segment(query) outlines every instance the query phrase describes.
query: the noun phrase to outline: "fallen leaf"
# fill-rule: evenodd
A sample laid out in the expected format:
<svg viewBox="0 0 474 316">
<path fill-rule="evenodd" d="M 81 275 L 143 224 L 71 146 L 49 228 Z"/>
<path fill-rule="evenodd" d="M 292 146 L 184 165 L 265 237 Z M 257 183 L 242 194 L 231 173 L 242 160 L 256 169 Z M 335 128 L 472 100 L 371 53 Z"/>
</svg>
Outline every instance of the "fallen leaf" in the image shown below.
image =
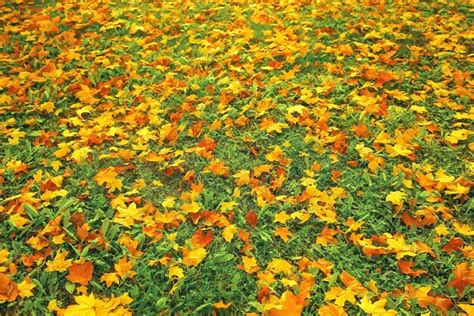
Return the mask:
<svg viewBox="0 0 474 316">
<path fill-rule="evenodd" d="M 69 274 L 66 277 L 69 281 L 73 283 L 77 283 L 84 286 L 88 285 L 89 281 L 92 280 L 94 267 L 92 263 L 92 262 L 87 261 L 83 263 L 73 263 L 68 269 Z"/>
</svg>

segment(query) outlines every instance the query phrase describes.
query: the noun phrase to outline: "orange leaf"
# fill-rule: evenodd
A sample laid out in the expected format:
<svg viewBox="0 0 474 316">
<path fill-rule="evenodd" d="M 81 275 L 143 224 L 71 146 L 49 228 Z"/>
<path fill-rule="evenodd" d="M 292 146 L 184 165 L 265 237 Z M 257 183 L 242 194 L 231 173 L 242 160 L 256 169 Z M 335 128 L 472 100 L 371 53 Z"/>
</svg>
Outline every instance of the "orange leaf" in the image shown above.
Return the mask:
<svg viewBox="0 0 474 316">
<path fill-rule="evenodd" d="M 328 228 L 330 227 L 325 226 L 319 236 L 317 236 L 316 241 L 319 245 L 326 246 L 329 244 L 333 244 L 337 243 L 337 239 L 333 237 L 338 233 L 339 233 L 339 230 Z"/>
<path fill-rule="evenodd" d="M 101 276 L 100 281 L 105 282 L 107 287 L 110 287 L 113 283 L 118 284 L 119 284 L 119 281 L 118 274 L 113 272 L 114 273 L 105 273 Z"/>
<path fill-rule="evenodd" d="M 362 123 L 358 125 L 354 125 L 351 127 L 351 131 L 353 131 L 356 135 L 357 137 L 362 138 L 368 138 L 370 135 L 368 127 L 364 124 Z"/>
<path fill-rule="evenodd" d="M 193 235 L 191 238 L 191 242 L 194 248 L 203 248 L 207 246 L 208 244 L 212 242 L 213 238 L 214 238 L 213 233 L 210 229 L 205 233 L 201 230 L 203 229 L 198 229 Z"/>
<path fill-rule="evenodd" d="M 282 295 L 280 299 L 281 309 L 275 308 L 271 308 L 269 315 L 272 316 L 296 316 L 301 315 L 304 307 L 308 304 L 298 296 L 294 295 L 291 291 L 285 291 Z"/>
<path fill-rule="evenodd" d="M 228 167 L 225 166 L 224 162 L 223 162 L 219 160 L 212 160 L 208 168 L 208 169 L 216 175 L 227 176 L 228 174 Z"/>
<path fill-rule="evenodd" d="M 1 273 L 0 274 L 0 301 L 6 301 L 11 302 L 15 300 L 19 294 L 20 293 L 17 284 L 8 278 L 5 274 Z"/>
<path fill-rule="evenodd" d="M 82 263 L 73 263 L 71 267 L 68 269 L 69 273 L 66 277 L 71 282 L 80 284 L 84 286 L 88 285 L 89 281 L 92 279 L 93 273 L 93 267 L 94 269 L 92 262 L 86 262 Z"/>
<path fill-rule="evenodd" d="M 417 277 L 423 274 L 426 274 L 427 272 L 426 270 L 422 270 L 420 269 L 416 270 L 412 270 L 412 268 L 414 265 L 414 263 L 409 261 L 399 260 L 398 263 L 398 265 L 403 274 L 407 274 L 414 277 Z"/>
<path fill-rule="evenodd" d="M 137 273 L 132 270 L 133 266 L 132 263 L 125 257 L 124 257 L 120 259 L 119 260 L 114 266 L 115 270 L 117 273 L 122 279 L 123 280 L 127 278 L 133 278 L 136 274 Z"/>
<path fill-rule="evenodd" d="M 331 180 L 334 182 L 336 182 L 339 177 L 341 176 L 341 172 L 336 170 L 332 170 L 334 171 L 331 171 Z"/>
<path fill-rule="evenodd" d="M 343 307 L 339 306 L 330 303 L 322 306 L 318 309 L 318 315 L 323 316 L 329 315 L 332 316 L 346 316 L 347 314 L 344 309 Z"/>
<path fill-rule="evenodd" d="M 217 309 L 228 309 L 232 304 L 232 302 L 226 304 L 226 302 L 225 304 L 222 300 L 218 302 L 213 304 L 213 306 Z"/>
<path fill-rule="evenodd" d="M 279 228 L 275 228 L 275 233 L 274 231 L 275 236 L 277 236 L 281 238 L 285 243 L 289 240 L 292 235 L 292 234 L 287 227 L 277 227 Z"/>
<path fill-rule="evenodd" d="M 75 93 L 75 96 L 82 102 L 88 104 L 93 104 L 98 102 L 100 100 L 94 97 L 95 91 L 91 90 L 88 86 L 80 84 L 80 90 Z"/>
<path fill-rule="evenodd" d="M 454 273 L 454 278 L 448 284 L 448 286 L 451 286 L 455 288 L 458 292 L 460 294 L 463 292 L 465 287 L 469 285 L 474 285 L 474 268 L 469 268 L 467 262 L 463 262 L 463 263 L 458 264 L 454 270 L 452 270 L 453 275 Z"/>
</svg>

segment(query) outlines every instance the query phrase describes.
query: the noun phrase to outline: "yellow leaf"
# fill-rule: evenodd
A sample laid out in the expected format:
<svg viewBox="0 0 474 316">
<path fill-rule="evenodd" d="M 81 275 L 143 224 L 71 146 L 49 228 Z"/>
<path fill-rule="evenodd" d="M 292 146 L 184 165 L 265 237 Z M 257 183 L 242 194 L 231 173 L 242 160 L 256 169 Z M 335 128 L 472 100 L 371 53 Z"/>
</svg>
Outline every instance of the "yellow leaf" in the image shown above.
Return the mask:
<svg viewBox="0 0 474 316">
<path fill-rule="evenodd" d="M 447 136 L 444 138 L 446 142 L 447 142 L 452 145 L 458 144 L 460 140 L 466 140 L 472 132 L 466 129 L 460 129 L 452 132 Z"/>
<path fill-rule="evenodd" d="M 93 104 L 98 102 L 100 100 L 93 96 L 95 93 L 95 91 L 92 91 L 88 86 L 81 84 L 80 87 L 81 89 L 74 95 L 82 102 L 88 104 Z"/>
<path fill-rule="evenodd" d="M 467 315 L 474 315 L 474 305 L 470 304 L 459 303 L 461 304 L 456 305 L 467 313 Z"/>
<path fill-rule="evenodd" d="M 158 187 L 162 187 L 165 185 L 159 180 L 153 180 L 152 183 L 153 185 Z"/>
<path fill-rule="evenodd" d="M 270 271 L 275 274 L 283 272 L 286 273 L 291 273 L 292 268 L 291 264 L 287 261 L 282 259 L 278 259 L 274 258 L 269 264 L 268 262 L 267 269 Z"/>
<path fill-rule="evenodd" d="M 122 189 L 122 180 L 115 178 L 119 174 L 112 168 L 106 168 L 108 169 L 103 169 L 99 171 L 93 179 L 100 185 L 101 185 L 105 184 L 106 188 L 110 190 L 107 192 L 111 193 L 117 189 L 121 191 Z"/>
<path fill-rule="evenodd" d="M 168 276 L 170 279 L 177 278 L 178 280 L 184 277 L 184 274 L 183 269 L 178 266 L 172 266 L 168 271 Z"/>
<path fill-rule="evenodd" d="M 456 222 L 453 225 L 454 230 L 458 233 L 467 236 L 474 236 L 474 231 L 470 226 L 469 224 L 464 224 Z"/>
<path fill-rule="evenodd" d="M 58 305 L 57 304 L 57 300 L 53 299 L 55 300 L 52 300 L 48 302 L 48 306 L 47 307 L 50 312 L 57 311 L 60 309 Z"/>
<path fill-rule="evenodd" d="M 295 106 L 291 106 L 287 108 L 287 112 L 291 114 L 296 112 L 297 113 L 301 115 L 302 114 L 304 109 L 305 109 L 305 107 L 300 105 L 293 105 Z"/>
<path fill-rule="evenodd" d="M 286 224 L 286 223 L 290 218 L 290 216 L 285 213 L 287 212 L 282 211 L 275 215 L 274 219 L 274 223 L 278 223 L 277 222 L 282 224 Z"/>
<path fill-rule="evenodd" d="M 298 283 L 294 280 L 292 280 L 287 278 L 283 278 L 279 281 L 286 287 L 293 287 L 298 285 Z"/>
<path fill-rule="evenodd" d="M 117 209 L 116 217 L 114 218 L 114 222 L 120 223 L 126 227 L 129 227 L 135 223 L 135 221 L 142 221 L 145 214 L 145 210 L 142 206 L 142 208 L 137 208 L 135 201 L 128 206 L 129 207 L 124 207 L 118 206 Z"/>
<path fill-rule="evenodd" d="M 414 153 L 410 150 L 399 144 L 395 144 L 394 146 L 387 144 L 385 145 L 387 153 L 392 157 L 402 156 L 406 157 Z"/>
<path fill-rule="evenodd" d="M 22 282 L 18 284 L 18 288 L 20 292 L 20 296 L 23 297 L 29 297 L 33 296 L 32 290 L 36 287 L 36 284 L 32 283 L 29 277 L 26 277 Z"/>
<path fill-rule="evenodd" d="M 297 212 L 293 212 L 290 216 L 291 219 L 299 219 L 300 221 L 300 223 L 304 223 L 310 219 L 311 217 L 312 216 L 308 213 L 303 213 L 299 211 L 295 211 Z"/>
<path fill-rule="evenodd" d="M 101 276 L 100 281 L 105 282 L 107 287 L 110 287 L 113 283 L 118 284 L 119 284 L 120 280 L 119 282 L 118 274 L 114 272 L 110 273 L 105 273 Z"/>
<path fill-rule="evenodd" d="M 83 147 L 78 149 L 77 149 L 72 153 L 71 158 L 73 159 L 79 164 L 86 160 L 90 152 L 92 152 L 92 150 L 88 147 Z"/>
<path fill-rule="evenodd" d="M 236 184 L 240 186 L 249 184 L 250 182 L 250 171 L 248 170 L 242 170 L 232 176 L 236 179 L 235 180 Z"/>
<path fill-rule="evenodd" d="M 20 138 L 22 138 L 27 134 L 17 129 L 12 129 L 14 130 L 9 131 L 8 136 L 9 136 L 8 143 L 12 145 L 17 145 L 19 142 Z"/>
<path fill-rule="evenodd" d="M 49 113 L 53 112 L 55 107 L 53 102 L 45 102 L 41 104 L 36 108 L 41 112 L 45 113 Z"/>
<path fill-rule="evenodd" d="M 57 172 L 62 164 L 61 163 L 60 161 L 53 161 L 52 163 L 51 161 L 51 165 L 53 169 L 53 170 Z"/>
<path fill-rule="evenodd" d="M 69 147 L 65 146 L 67 145 L 61 146 L 61 144 L 60 143 L 59 148 L 61 148 L 54 152 L 54 156 L 58 158 L 61 158 L 66 156 L 70 151 Z"/>
<path fill-rule="evenodd" d="M 228 211 L 232 210 L 238 203 L 235 201 L 231 201 L 227 202 L 221 202 L 221 208 L 220 206 L 221 211 L 225 212 Z"/>
<path fill-rule="evenodd" d="M 408 101 L 410 98 L 403 92 L 397 89 L 393 90 L 386 90 L 385 92 L 392 97 L 401 101 Z"/>
<path fill-rule="evenodd" d="M 369 289 L 376 294 L 378 294 L 378 291 L 376 282 L 374 280 L 370 280 L 367 285 L 368 290 Z"/>
<path fill-rule="evenodd" d="M 229 243 L 232 239 L 234 235 L 237 231 L 237 230 L 236 226 L 232 224 L 228 226 L 223 229 L 222 235 L 225 241 Z"/>
<path fill-rule="evenodd" d="M 23 217 L 17 213 L 10 215 L 10 221 L 17 227 L 22 227 L 30 222 L 30 220 Z"/>
<path fill-rule="evenodd" d="M 290 127 L 289 126 L 289 125 L 285 123 L 274 122 L 273 118 L 267 119 L 268 118 L 264 118 L 260 124 L 259 127 L 260 129 L 265 131 L 268 133 L 274 132 L 281 133 L 282 131 L 282 129 Z"/>
<path fill-rule="evenodd" d="M 53 237 L 52 238 L 52 242 L 57 245 L 64 244 L 62 243 L 67 242 L 63 239 L 67 236 L 66 235 L 65 233 L 62 233 Z"/>
<path fill-rule="evenodd" d="M 357 294 L 350 289 L 343 289 L 339 287 L 332 287 L 325 295 L 325 300 L 328 301 L 334 301 L 334 305 L 335 304 L 342 307 L 345 305 L 345 302 L 349 302 L 353 305 L 356 300 L 355 295 Z"/>
<path fill-rule="evenodd" d="M 436 226 L 435 229 L 436 233 L 440 236 L 442 236 L 449 235 L 449 231 L 446 227 L 446 226 L 441 224 L 441 225 Z"/>
<path fill-rule="evenodd" d="M 138 32 L 139 31 L 145 32 L 143 31 L 145 31 L 144 27 L 136 24 L 137 23 L 132 23 L 130 26 L 130 30 L 129 28 L 130 34 L 134 34 Z"/>
<path fill-rule="evenodd" d="M 9 253 L 9 251 L 5 249 L 1 249 L 3 250 L 0 250 L 0 264 L 2 264 L 8 261 Z"/>
<path fill-rule="evenodd" d="M 412 180 L 407 179 L 403 179 L 402 182 L 402 183 L 405 187 L 411 189 L 409 188 L 413 188 L 413 185 Z"/>
<path fill-rule="evenodd" d="M 195 266 L 199 264 L 206 256 L 207 255 L 207 251 L 203 248 L 199 248 L 194 250 L 189 251 L 186 247 L 183 250 L 183 263 L 187 266 Z"/>
<path fill-rule="evenodd" d="M 418 106 L 414 105 L 410 107 L 410 111 L 411 110 L 417 113 L 426 113 L 427 111 L 428 110 L 424 107 L 422 106 Z"/>
<path fill-rule="evenodd" d="M 119 299 L 120 299 L 120 304 L 123 305 L 129 305 L 132 301 L 133 303 L 133 299 L 129 296 L 128 292 L 125 292 L 125 293 L 118 297 L 116 298 Z"/>
<path fill-rule="evenodd" d="M 194 201 L 190 202 L 192 203 L 182 205 L 182 209 L 184 212 L 191 213 L 196 213 L 200 211 L 200 207 L 199 204 Z"/>
<path fill-rule="evenodd" d="M 281 238 L 285 243 L 289 240 L 292 235 L 292 234 L 287 227 L 277 227 L 279 228 L 275 228 L 275 233 L 274 231 L 275 236 L 277 236 Z"/>
<path fill-rule="evenodd" d="M 404 192 L 400 191 L 392 191 L 394 192 L 390 192 L 387 196 L 385 201 L 390 202 L 395 205 L 400 205 L 402 204 L 404 199 L 406 196 Z"/>
<path fill-rule="evenodd" d="M 451 184 L 447 186 L 448 191 L 447 189 L 445 192 L 446 194 L 457 195 L 461 195 L 468 194 L 470 190 L 471 189 L 467 186 L 464 186 L 458 183 L 454 184 Z"/>
<path fill-rule="evenodd" d="M 251 256 L 242 256 L 243 266 L 242 264 L 242 269 L 249 274 L 251 274 L 257 272 L 260 268 L 257 263 L 255 258 Z"/>
<path fill-rule="evenodd" d="M 166 197 L 164 201 L 160 204 L 164 207 L 167 208 L 172 208 L 174 206 L 175 202 L 175 197 L 169 196 L 167 197 Z"/>
<path fill-rule="evenodd" d="M 93 293 L 88 296 L 87 295 L 75 296 L 75 300 L 77 304 L 68 306 L 64 312 L 64 316 L 75 316 L 82 315 L 87 316 L 91 315 L 96 315 L 95 310 L 96 301 Z"/>
<path fill-rule="evenodd" d="M 64 251 L 64 252 L 59 251 L 56 255 L 52 262 L 51 261 L 47 262 L 47 266 L 45 270 L 45 271 L 50 272 L 63 272 L 67 270 L 72 264 L 72 260 L 70 259 L 66 260 L 66 258 L 69 252 L 68 251 Z"/>
<path fill-rule="evenodd" d="M 386 311 L 388 310 L 385 310 L 386 299 L 382 299 L 373 303 L 371 301 L 368 297 L 369 296 L 365 296 L 361 299 L 361 303 L 357 305 L 362 309 L 362 310 L 370 315 L 388 315 L 386 316 L 392 315 L 396 315 L 396 311 L 392 310 Z"/>
<path fill-rule="evenodd" d="M 114 263 L 114 268 L 117 273 L 121 278 L 123 280 L 127 278 L 133 278 L 137 273 L 132 270 L 133 266 L 132 262 L 128 260 L 126 256 L 123 256 L 115 265 Z"/>
</svg>

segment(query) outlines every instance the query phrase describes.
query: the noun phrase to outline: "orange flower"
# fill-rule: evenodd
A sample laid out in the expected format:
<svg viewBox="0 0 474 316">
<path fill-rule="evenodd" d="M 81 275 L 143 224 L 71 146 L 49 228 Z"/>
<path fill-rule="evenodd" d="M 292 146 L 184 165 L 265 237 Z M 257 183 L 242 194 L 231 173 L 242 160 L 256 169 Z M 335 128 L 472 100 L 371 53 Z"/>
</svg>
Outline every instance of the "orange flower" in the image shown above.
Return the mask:
<svg viewBox="0 0 474 316">
<path fill-rule="evenodd" d="M 0 274 L 0 302 L 2 301 L 6 301 L 11 302 L 15 300 L 19 294 L 19 292 L 17 284 L 8 278 L 5 274 L 1 273 Z"/>
</svg>

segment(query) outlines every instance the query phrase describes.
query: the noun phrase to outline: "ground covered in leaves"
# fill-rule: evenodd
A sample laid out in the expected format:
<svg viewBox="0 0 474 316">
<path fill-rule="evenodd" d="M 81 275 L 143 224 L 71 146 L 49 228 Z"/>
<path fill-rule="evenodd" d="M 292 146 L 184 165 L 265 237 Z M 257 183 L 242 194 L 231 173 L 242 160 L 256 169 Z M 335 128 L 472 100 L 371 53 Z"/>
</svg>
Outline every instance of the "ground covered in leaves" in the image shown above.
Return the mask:
<svg viewBox="0 0 474 316">
<path fill-rule="evenodd" d="M 0 143 L 0 315 L 147 315 L 163 313 L 307 315 L 458 313 L 473 314 L 472 290 L 474 282 L 472 235 L 474 152 L 472 124 L 473 7 L 462 1 L 409 1 L 410 5 L 321 1 L 320 5 L 303 3 L 244 4 L 234 1 L 199 4 L 192 1 L 118 4 L 97 0 L 72 3 L 4 1 L 0 8 Z"/>
</svg>

